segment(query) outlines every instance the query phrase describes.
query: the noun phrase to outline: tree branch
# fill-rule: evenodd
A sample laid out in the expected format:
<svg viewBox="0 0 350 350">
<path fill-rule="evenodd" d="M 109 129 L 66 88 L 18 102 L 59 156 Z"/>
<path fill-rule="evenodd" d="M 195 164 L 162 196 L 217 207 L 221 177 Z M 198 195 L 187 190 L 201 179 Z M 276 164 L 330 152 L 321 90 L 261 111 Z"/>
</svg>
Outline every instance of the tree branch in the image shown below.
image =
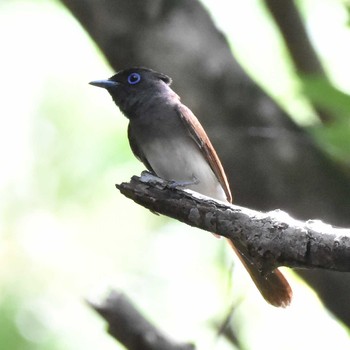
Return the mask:
<svg viewBox="0 0 350 350">
<path fill-rule="evenodd" d="M 265 0 L 265 3 L 277 25 L 288 49 L 295 67 L 300 74 L 309 75 L 320 75 L 325 76 L 325 72 L 316 52 L 312 45 L 298 10 L 293 0 L 286 0 L 282 2 L 278 0 Z"/>
<path fill-rule="evenodd" d="M 302 78 L 309 76 L 313 77 L 317 76 L 330 84 L 329 80 L 314 48 L 310 40 L 298 10 L 293 0 L 286 0 L 282 1 L 278 0 L 265 0 L 265 3 L 281 33 L 293 63 L 297 71 Z M 335 118 L 330 113 L 312 101 L 311 102 L 321 121 L 325 123 L 331 122 Z"/>
<path fill-rule="evenodd" d="M 266 213 L 259 212 L 238 206 L 216 201 L 192 191 L 185 191 L 171 187 L 167 182 L 152 175 L 145 171 L 141 177 L 134 176 L 129 183 L 124 183 L 116 185 L 122 194 L 154 212 L 166 215 L 192 226 L 221 235 L 233 241 L 238 247 L 243 245 L 248 251 L 252 260 L 262 272 L 267 273 L 279 266 L 325 269 L 339 271 L 350 271 L 350 230 L 336 228 L 318 221 L 311 221 L 303 222 L 294 219 L 284 212 L 278 210 Z"/>
<path fill-rule="evenodd" d="M 187 343 L 176 343 L 151 324 L 135 307 L 127 297 L 123 293 L 116 291 L 111 291 L 105 300 L 99 303 L 88 301 L 88 304 L 104 318 L 108 323 L 108 332 L 129 350 L 195 350 L 194 345 Z"/>
</svg>

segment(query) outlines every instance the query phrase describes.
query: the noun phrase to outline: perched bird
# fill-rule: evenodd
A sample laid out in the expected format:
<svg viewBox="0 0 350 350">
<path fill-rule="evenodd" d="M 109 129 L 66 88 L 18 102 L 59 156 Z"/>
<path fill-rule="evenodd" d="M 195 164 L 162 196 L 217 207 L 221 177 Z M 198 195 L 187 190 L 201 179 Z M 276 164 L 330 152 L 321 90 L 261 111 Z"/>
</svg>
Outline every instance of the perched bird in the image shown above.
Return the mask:
<svg viewBox="0 0 350 350">
<path fill-rule="evenodd" d="M 142 161 L 149 171 L 166 180 L 174 181 L 184 187 L 221 201 L 231 202 L 232 198 L 228 182 L 222 165 L 206 133 L 198 120 L 188 107 L 181 103 L 179 96 L 170 88 L 171 80 L 168 76 L 146 68 L 135 67 L 123 70 L 106 80 L 99 80 L 90 82 L 91 85 L 101 87 L 106 89 L 122 112 L 129 119 L 128 136 L 131 148 L 135 156 Z M 275 306 L 286 306 L 291 302 L 292 291 L 287 281 L 278 269 L 266 275 L 262 274 L 249 259 L 249 255 L 243 247 L 237 247 L 229 240 L 230 245 L 235 250 L 263 297 L 271 304 Z"/>
</svg>

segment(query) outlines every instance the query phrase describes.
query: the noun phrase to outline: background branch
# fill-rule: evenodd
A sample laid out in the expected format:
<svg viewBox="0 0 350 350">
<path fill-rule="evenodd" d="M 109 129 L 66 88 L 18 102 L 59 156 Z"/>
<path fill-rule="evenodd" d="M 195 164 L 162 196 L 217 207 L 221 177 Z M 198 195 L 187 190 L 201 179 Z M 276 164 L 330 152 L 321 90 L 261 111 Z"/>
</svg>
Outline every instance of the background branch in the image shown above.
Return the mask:
<svg viewBox="0 0 350 350">
<path fill-rule="evenodd" d="M 267 273 L 279 266 L 310 268 L 320 268 L 339 271 L 350 271 L 350 230 L 344 229 L 336 229 L 331 226 L 318 222 L 310 221 L 305 223 L 293 219 L 285 213 L 278 211 L 263 213 L 234 205 L 228 205 L 200 195 L 194 192 L 189 193 L 179 189 L 169 188 L 166 182 L 144 171 L 142 177 L 133 177 L 130 182 L 116 185 L 120 192 L 137 203 L 153 211 L 176 219 L 187 224 L 228 238 L 234 242 L 237 247 L 243 246 L 259 269 Z"/>
<path fill-rule="evenodd" d="M 299 12 L 293 0 L 285 0 L 282 2 L 278 0 L 265 0 L 265 3 L 277 25 L 284 40 L 286 46 L 289 52 L 293 62 L 299 74 L 325 76 L 325 72 L 316 52 L 313 47 Z"/>
<path fill-rule="evenodd" d="M 176 343 L 150 323 L 135 307 L 127 297 L 123 293 L 116 291 L 111 291 L 105 300 L 98 302 L 88 301 L 88 304 L 104 318 L 108 324 L 108 332 L 129 350 L 195 350 L 194 345 L 187 343 Z"/>
<path fill-rule="evenodd" d="M 312 77 L 322 78 L 329 83 L 329 81 L 321 62 L 310 40 L 307 32 L 299 12 L 293 0 L 286 0 L 282 1 L 278 0 L 265 0 L 265 3 L 271 14 L 283 38 L 297 72 L 301 78 Z M 322 122 L 327 123 L 333 120 L 334 118 L 330 113 L 311 101 L 316 112 Z"/>
</svg>

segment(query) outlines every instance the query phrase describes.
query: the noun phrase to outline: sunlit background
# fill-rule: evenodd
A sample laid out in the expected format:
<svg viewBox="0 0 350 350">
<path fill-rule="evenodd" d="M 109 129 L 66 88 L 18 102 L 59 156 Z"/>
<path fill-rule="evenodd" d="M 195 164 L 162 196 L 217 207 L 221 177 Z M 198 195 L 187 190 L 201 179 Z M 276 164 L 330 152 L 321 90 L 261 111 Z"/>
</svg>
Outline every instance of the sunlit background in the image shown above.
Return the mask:
<svg viewBox="0 0 350 350">
<path fill-rule="evenodd" d="M 232 254 L 221 240 L 214 239 L 211 235 L 153 214 L 122 196 L 113 186 L 143 171 L 143 166 L 133 158 L 127 142 L 126 131 L 127 121 L 119 112 L 106 92 L 87 85 L 90 80 L 107 78 L 113 73 L 94 44 L 68 11 L 56 0 L 1 0 L 0 5 L 0 113 L 2 126 L 0 130 L 0 209 L 0 349 L 76 349 L 122 349 L 105 331 L 105 324 L 86 304 L 85 299 L 97 299 L 111 287 L 124 291 L 155 324 L 180 341 L 194 341 L 199 349 L 232 349 L 231 345 L 216 335 L 216 326 L 221 323 L 232 305 L 236 305 L 233 321 L 246 349 L 349 349 L 350 343 L 348 331 L 324 310 L 316 295 L 290 274 L 295 294 L 293 305 L 285 310 L 278 310 L 265 304 L 244 271 L 235 265 L 232 278 Z M 228 35 L 232 48 L 246 70 L 303 125 L 313 125 L 316 119 L 307 102 L 301 96 L 299 83 L 294 78 L 287 56 L 273 25 L 259 1 L 251 0 L 222 1 L 206 0 L 206 4 L 219 27 Z M 303 0 L 302 4 L 311 36 L 335 85 L 350 94 L 350 30 L 347 26 L 348 14 L 335 0 Z"/>
</svg>

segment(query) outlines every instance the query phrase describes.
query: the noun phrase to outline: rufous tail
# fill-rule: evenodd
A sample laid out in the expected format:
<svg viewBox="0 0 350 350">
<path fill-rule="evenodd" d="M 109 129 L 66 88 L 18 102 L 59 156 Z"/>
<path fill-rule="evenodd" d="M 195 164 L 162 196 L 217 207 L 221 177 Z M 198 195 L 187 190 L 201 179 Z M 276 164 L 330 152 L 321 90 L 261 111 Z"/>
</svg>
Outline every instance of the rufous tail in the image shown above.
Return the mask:
<svg viewBox="0 0 350 350">
<path fill-rule="evenodd" d="M 293 294 L 292 290 L 288 282 L 281 272 L 277 269 L 266 275 L 263 275 L 249 260 L 246 256 L 237 249 L 231 240 L 228 240 L 229 243 L 234 250 L 237 254 L 240 259 L 247 270 L 259 291 L 266 301 L 272 305 L 278 307 L 284 307 L 288 306 L 291 302 Z"/>
</svg>

